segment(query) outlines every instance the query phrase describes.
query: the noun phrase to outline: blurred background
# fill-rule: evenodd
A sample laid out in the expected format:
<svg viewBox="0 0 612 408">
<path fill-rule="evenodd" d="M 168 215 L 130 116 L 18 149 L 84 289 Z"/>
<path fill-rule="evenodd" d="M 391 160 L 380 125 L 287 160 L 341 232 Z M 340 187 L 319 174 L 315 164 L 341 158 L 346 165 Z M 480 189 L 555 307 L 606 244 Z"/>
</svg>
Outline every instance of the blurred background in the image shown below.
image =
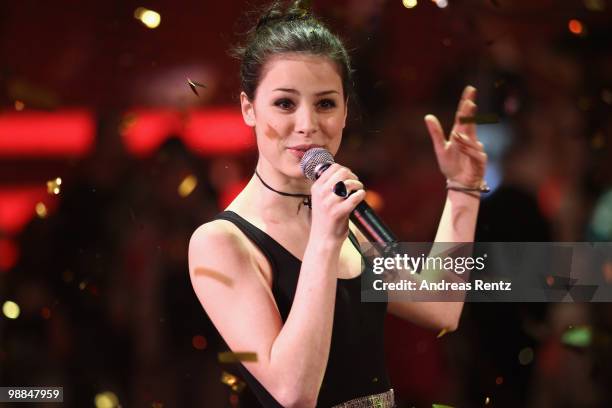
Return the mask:
<svg viewBox="0 0 612 408">
<path fill-rule="evenodd" d="M 226 52 L 250 26 L 244 14 L 263 2 L 187 0 L 115 1 L 0 1 L 0 386 L 64 386 L 64 407 L 256 407 L 232 365 L 218 362 L 220 341 L 191 289 L 186 258 L 188 241 L 193 230 L 225 207 L 251 176 L 256 162 L 253 136 L 240 117 L 238 65 Z M 449 131 L 462 88 L 469 83 L 479 88 L 479 135 L 490 157 L 487 179 L 493 190 L 482 202 L 476 238 L 481 241 L 609 241 L 612 237 L 612 54 L 610 50 L 612 1 L 600 0 L 314 0 L 313 7 L 345 40 L 357 71 L 356 92 L 338 161 L 354 169 L 369 189 L 368 199 L 403 241 L 433 241 L 446 191 L 422 117 L 434 112 Z M 386 331 L 388 365 L 400 407 L 430 407 L 435 403 L 458 407 L 612 407 L 612 307 L 608 304 L 466 304 L 458 331 L 441 336 L 389 316 Z M 601 273 L 612 284 L 612 262 Z"/>
</svg>

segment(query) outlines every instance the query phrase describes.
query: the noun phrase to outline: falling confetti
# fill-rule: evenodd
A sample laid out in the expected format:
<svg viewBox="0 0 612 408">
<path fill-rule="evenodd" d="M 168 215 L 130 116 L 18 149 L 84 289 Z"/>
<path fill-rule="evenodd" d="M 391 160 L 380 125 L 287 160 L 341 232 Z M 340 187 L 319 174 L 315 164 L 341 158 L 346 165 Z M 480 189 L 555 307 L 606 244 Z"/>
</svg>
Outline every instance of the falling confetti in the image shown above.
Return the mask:
<svg viewBox="0 0 612 408">
<path fill-rule="evenodd" d="M 257 362 L 257 354 L 254 352 L 220 352 L 218 355 L 219 362 L 223 363 L 227 363 L 248 362 Z"/>
<path fill-rule="evenodd" d="M 188 84 L 191 89 L 194 93 L 195 95 L 199 96 L 199 94 L 196 89 L 197 87 L 206 88 L 206 85 L 199 83 L 188 78 L 187 77 Z"/>
<path fill-rule="evenodd" d="M 440 338 L 444 336 L 448 331 L 446 328 L 444 328 L 438 333 L 437 338 Z"/>
<path fill-rule="evenodd" d="M 196 187 L 198 182 L 196 177 L 193 175 L 187 175 L 181 182 L 178 187 L 178 194 L 182 197 L 184 198 L 188 196 L 193 192 Z"/>
<path fill-rule="evenodd" d="M 20 100 L 16 100 L 14 103 L 14 107 L 16 111 L 21 111 L 25 108 L 25 104 L 21 101 Z"/>
<path fill-rule="evenodd" d="M 402 0 L 404 7 L 408 8 L 412 8 L 416 6 L 417 4 L 417 0 Z"/>
<path fill-rule="evenodd" d="M 194 272 L 196 276 L 203 276 L 212 278 L 229 287 L 233 286 L 233 280 L 219 272 L 203 268 L 199 267 L 201 268 L 196 268 Z"/>
<path fill-rule="evenodd" d="M 36 213 L 39 218 L 45 218 L 47 215 L 47 209 L 44 203 L 40 202 L 38 202 L 35 207 L 35 209 Z"/>
<path fill-rule="evenodd" d="M 592 338 L 592 329 L 588 326 L 584 326 L 572 327 L 570 326 L 567 331 L 564 332 L 561 338 L 561 342 L 566 345 L 574 347 L 581 348 L 587 347 L 591 344 Z"/>
<path fill-rule="evenodd" d="M 83 282 L 80 282 L 79 287 L 80 290 L 84 290 L 86 288 L 87 284 L 84 280 Z"/>
<path fill-rule="evenodd" d="M 57 178 L 47 181 L 46 186 L 47 184 L 47 191 L 49 194 L 53 194 L 58 195 L 60 192 L 60 187 L 62 183 L 62 179 L 58 176 Z"/>
<path fill-rule="evenodd" d="M 490 397 L 486 397 L 485 400 L 485 405 L 489 405 L 490 401 Z"/>
<path fill-rule="evenodd" d="M 494 124 L 499 122 L 499 118 L 497 114 L 491 113 L 493 114 L 478 114 L 474 116 L 468 117 L 467 116 L 459 117 L 459 122 L 462 124 L 472 123 L 481 124 Z"/>
<path fill-rule="evenodd" d="M 233 391 L 237 393 L 241 393 L 245 387 L 246 385 L 244 382 L 239 379 L 234 375 L 224 371 L 223 373 L 222 371 L 221 382 L 224 384 L 229 386 L 232 390 Z"/>
</svg>

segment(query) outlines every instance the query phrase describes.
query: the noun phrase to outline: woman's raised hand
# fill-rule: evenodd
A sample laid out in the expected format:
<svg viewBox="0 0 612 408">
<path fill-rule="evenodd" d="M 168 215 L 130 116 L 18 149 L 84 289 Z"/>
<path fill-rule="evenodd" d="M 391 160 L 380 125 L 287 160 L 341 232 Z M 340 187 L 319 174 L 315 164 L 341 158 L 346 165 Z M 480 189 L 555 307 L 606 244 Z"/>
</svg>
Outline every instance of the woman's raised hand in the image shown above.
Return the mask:
<svg viewBox="0 0 612 408">
<path fill-rule="evenodd" d="M 351 170 L 336 163 L 334 163 L 326 170 L 322 174 L 316 182 L 311 186 L 312 202 L 312 217 L 311 236 L 317 237 L 323 239 L 334 239 L 341 243 L 345 240 L 348 234 L 348 219 L 352 211 L 365 197 L 365 192 L 362 184 Z M 341 197 L 334 193 L 334 186 L 339 182 L 344 182 L 349 193 L 354 192 L 345 198 Z"/>
<path fill-rule="evenodd" d="M 484 152 L 483 145 L 478 140 L 476 133 L 476 125 L 474 120 L 470 120 L 466 123 L 461 123 L 460 118 L 472 118 L 476 115 L 477 107 L 475 103 L 476 95 L 476 89 L 468 85 L 464 90 L 456 112 L 454 125 L 447 140 L 439 121 L 435 116 L 430 114 L 425 117 L 426 125 L 432 139 L 440 170 L 449 181 L 457 182 L 467 187 L 478 187 L 483 183 L 487 160 L 487 156 Z"/>
</svg>

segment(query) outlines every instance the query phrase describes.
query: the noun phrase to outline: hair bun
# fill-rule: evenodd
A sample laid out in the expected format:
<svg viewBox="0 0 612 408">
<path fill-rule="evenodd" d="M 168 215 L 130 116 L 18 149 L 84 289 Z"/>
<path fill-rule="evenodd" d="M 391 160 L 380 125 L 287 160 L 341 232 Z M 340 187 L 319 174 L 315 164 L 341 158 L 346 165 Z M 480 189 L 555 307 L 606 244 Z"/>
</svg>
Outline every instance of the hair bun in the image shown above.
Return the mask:
<svg viewBox="0 0 612 408">
<path fill-rule="evenodd" d="M 273 2 L 261 16 L 258 21 L 255 29 L 258 30 L 263 27 L 273 24 L 279 21 L 289 21 L 311 17 L 310 4 L 311 6 L 311 0 L 296 0 L 291 5 L 283 7 L 282 2 L 278 1 Z"/>
</svg>

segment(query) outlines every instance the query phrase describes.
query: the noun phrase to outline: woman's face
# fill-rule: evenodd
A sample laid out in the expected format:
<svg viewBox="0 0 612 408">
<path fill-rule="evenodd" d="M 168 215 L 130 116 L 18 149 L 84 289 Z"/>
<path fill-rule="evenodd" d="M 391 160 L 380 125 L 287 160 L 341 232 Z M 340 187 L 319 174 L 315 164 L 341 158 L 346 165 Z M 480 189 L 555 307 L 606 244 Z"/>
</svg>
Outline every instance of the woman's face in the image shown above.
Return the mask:
<svg viewBox="0 0 612 408">
<path fill-rule="evenodd" d="M 330 58 L 311 55 L 285 54 L 270 58 L 263 68 L 262 76 L 253 101 L 249 101 L 245 93 L 241 94 L 242 114 L 247 125 L 255 127 L 260 160 L 265 160 L 269 166 L 291 178 L 304 178 L 299 165 L 301 158 L 306 150 L 312 147 L 323 147 L 335 155 L 338 150 L 346 120 L 347 110 L 343 93 L 342 80 L 336 65 Z"/>
</svg>

